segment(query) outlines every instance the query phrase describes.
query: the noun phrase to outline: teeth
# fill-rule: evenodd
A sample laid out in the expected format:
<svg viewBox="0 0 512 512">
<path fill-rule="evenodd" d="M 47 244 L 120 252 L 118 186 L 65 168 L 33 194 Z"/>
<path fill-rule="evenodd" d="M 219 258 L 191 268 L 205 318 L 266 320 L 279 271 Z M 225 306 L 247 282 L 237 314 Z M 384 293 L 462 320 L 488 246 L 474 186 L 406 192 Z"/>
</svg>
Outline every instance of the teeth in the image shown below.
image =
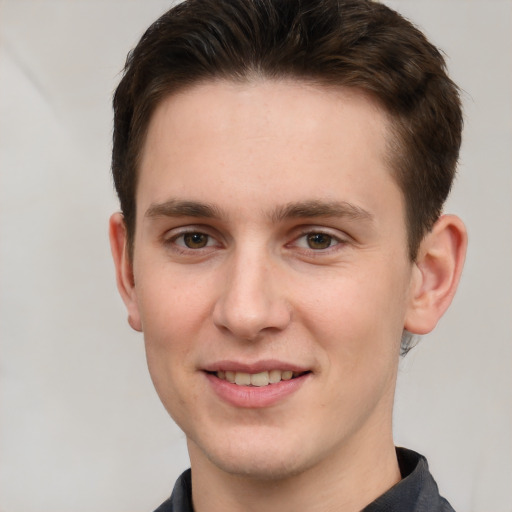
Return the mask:
<svg viewBox="0 0 512 512">
<path fill-rule="evenodd" d="M 250 379 L 251 385 L 259 387 L 266 386 L 269 384 L 269 373 L 266 371 L 259 373 L 250 375 Z"/>
<path fill-rule="evenodd" d="M 251 378 L 250 374 L 241 372 L 236 372 L 235 381 L 236 384 L 240 386 L 247 386 L 251 384 Z"/>
<path fill-rule="evenodd" d="M 269 382 L 273 384 L 276 383 L 280 382 L 282 372 L 279 370 L 271 370 L 269 373 Z"/>
<path fill-rule="evenodd" d="M 242 386 L 250 386 L 261 387 L 278 383 L 282 380 L 289 380 L 301 374 L 288 370 L 283 371 L 274 369 L 275 370 L 266 371 L 254 374 L 250 374 L 245 372 L 221 371 L 216 372 L 216 376 L 221 379 Z"/>
</svg>

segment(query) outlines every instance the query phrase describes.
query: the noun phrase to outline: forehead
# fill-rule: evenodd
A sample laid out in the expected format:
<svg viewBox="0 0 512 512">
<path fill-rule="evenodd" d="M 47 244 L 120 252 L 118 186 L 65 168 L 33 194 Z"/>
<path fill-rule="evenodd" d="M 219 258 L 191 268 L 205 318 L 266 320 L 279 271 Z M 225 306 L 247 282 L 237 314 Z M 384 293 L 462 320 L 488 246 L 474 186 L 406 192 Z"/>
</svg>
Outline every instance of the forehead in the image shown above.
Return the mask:
<svg viewBox="0 0 512 512">
<path fill-rule="evenodd" d="M 309 137 L 319 135 L 322 143 L 329 143 L 328 138 L 336 141 L 336 133 L 329 130 L 358 117 L 358 125 L 365 132 L 369 127 L 381 133 L 383 143 L 387 134 L 388 116 L 377 100 L 368 93 L 360 89 L 336 86 L 328 86 L 290 79 L 275 80 L 259 78 L 252 80 L 237 82 L 221 80 L 202 82 L 170 94 L 158 103 L 150 120 L 142 153 L 143 157 L 154 148 L 149 148 L 152 138 L 172 129 L 174 137 L 187 136 L 192 130 L 199 139 L 205 129 L 209 135 L 234 127 L 240 136 L 257 134 L 272 137 L 277 128 L 279 133 L 291 136 L 300 128 L 303 133 L 309 131 Z M 319 121 L 324 128 L 323 132 L 317 129 Z M 246 129 L 239 133 L 240 128 Z M 329 131 L 331 137 L 326 136 Z"/>
<path fill-rule="evenodd" d="M 214 195 L 226 203 L 242 195 L 262 206 L 268 203 L 269 209 L 280 203 L 305 200 L 345 200 L 346 194 L 365 196 L 365 189 L 375 199 L 378 194 L 377 178 L 398 191 L 387 165 L 388 118 L 375 100 L 358 90 L 343 88 L 332 88 L 293 81 L 258 80 L 244 84 L 222 81 L 200 84 L 169 96 L 158 105 L 150 122 L 141 160 L 137 202 L 141 211 L 152 203 L 175 197 L 205 201 Z"/>
</svg>

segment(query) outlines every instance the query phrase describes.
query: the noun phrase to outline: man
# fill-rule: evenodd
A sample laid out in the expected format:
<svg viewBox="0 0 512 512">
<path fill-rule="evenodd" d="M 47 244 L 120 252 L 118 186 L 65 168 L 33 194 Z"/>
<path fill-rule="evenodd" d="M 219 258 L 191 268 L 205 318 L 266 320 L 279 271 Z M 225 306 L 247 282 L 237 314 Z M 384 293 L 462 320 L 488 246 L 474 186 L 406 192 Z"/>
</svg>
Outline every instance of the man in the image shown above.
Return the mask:
<svg viewBox="0 0 512 512">
<path fill-rule="evenodd" d="M 115 94 L 113 171 L 122 211 L 111 217 L 110 234 L 119 287 L 133 328 L 144 333 L 149 370 L 162 403 L 186 435 L 191 464 L 159 511 L 303 510 L 314 511 L 446 511 L 453 510 L 440 495 L 423 456 L 393 446 L 391 422 L 399 352 L 408 350 L 410 336 L 431 331 L 452 300 L 462 268 L 466 245 L 465 227 L 457 217 L 440 214 L 454 175 L 460 144 L 462 120 L 457 88 L 447 77 L 441 55 L 414 26 L 383 5 L 365 0 L 191 0 L 173 8 L 148 29 L 127 60 L 125 74 Z"/>
</svg>

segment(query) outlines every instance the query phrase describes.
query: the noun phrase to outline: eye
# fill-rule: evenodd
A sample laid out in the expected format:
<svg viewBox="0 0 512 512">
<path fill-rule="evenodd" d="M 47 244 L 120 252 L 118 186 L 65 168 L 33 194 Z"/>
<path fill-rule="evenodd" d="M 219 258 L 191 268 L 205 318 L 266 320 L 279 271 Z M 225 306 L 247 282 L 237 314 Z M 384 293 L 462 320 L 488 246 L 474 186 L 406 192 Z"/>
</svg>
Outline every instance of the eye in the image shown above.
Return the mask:
<svg viewBox="0 0 512 512">
<path fill-rule="evenodd" d="M 318 251 L 329 249 L 329 248 L 339 244 L 340 240 L 332 235 L 324 232 L 310 232 L 304 234 L 297 239 L 295 245 L 300 248 L 313 250 Z"/>
<path fill-rule="evenodd" d="M 339 242 L 334 240 L 332 236 L 324 233 L 313 233 L 306 235 L 307 244 L 310 249 L 320 250 L 329 248 L 332 244 L 333 245 Z"/>
<path fill-rule="evenodd" d="M 208 235 L 204 233 L 198 232 L 189 232 L 176 236 L 173 241 L 176 245 L 190 249 L 201 249 L 213 245 L 214 243 L 213 239 Z"/>
</svg>

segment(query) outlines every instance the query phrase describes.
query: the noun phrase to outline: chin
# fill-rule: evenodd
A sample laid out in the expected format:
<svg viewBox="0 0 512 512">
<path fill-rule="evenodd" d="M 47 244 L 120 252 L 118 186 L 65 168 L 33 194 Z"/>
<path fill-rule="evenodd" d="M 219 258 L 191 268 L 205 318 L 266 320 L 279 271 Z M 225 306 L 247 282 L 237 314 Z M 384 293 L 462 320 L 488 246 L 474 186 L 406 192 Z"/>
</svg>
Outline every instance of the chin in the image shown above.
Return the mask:
<svg viewBox="0 0 512 512">
<path fill-rule="evenodd" d="M 278 456 L 271 459 L 267 457 L 257 457 L 251 456 L 228 460 L 225 456 L 221 457 L 217 457 L 210 455 L 209 460 L 219 469 L 229 474 L 260 481 L 275 480 L 283 480 L 301 473 L 307 469 L 306 467 L 297 460 L 284 460 Z"/>
<path fill-rule="evenodd" d="M 198 443 L 189 441 L 189 450 L 192 457 L 196 456 L 202 458 L 206 457 L 213 465 L 222 471 L 232 475 L 257 480 L 282 480 L 304 472 L 315 464 L 304 450 L 304 443 L 295 443 L 271 436 L 266 439 L 259 436 L 258 440 L 251 436 L 247 435 L 238 439 L 234 436 L 226 436 L 224 442 Z"/>
</svg>

